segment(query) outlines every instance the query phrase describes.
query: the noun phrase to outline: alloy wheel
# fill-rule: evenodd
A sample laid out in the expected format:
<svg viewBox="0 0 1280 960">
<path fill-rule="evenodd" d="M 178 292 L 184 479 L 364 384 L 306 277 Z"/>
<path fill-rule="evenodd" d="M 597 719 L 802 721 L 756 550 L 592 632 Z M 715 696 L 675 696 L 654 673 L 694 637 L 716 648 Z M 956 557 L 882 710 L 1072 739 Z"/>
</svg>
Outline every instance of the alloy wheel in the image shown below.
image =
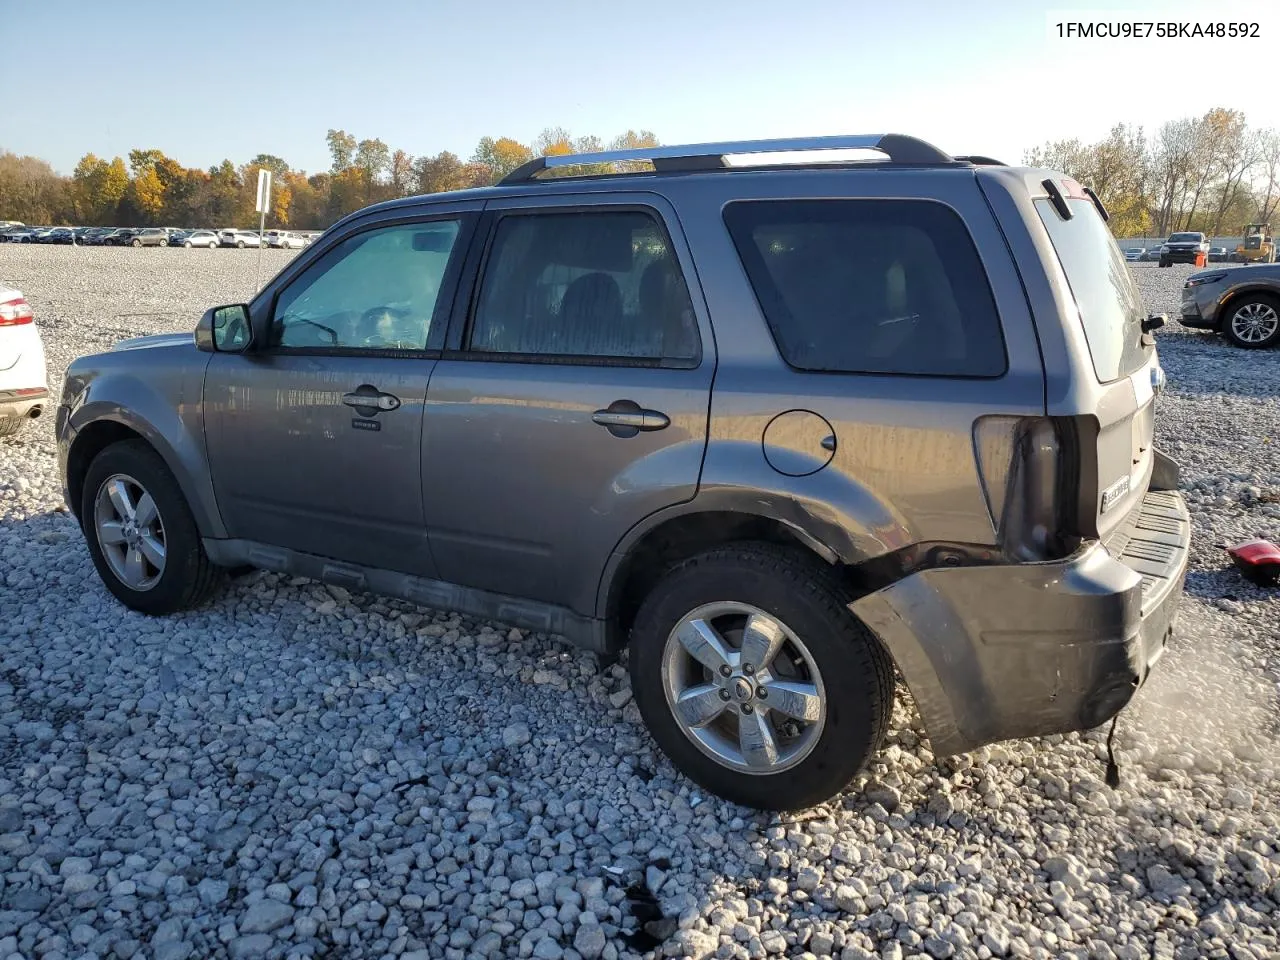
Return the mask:
<svg viewBox="0 0 1280 960">
<path fill-rule="evenodd" d="M 1272 306 L 1266 303 L 1255 301 L 1242 306 L 1233 313 L 1231 321 L 1232 331 L 1239 340 L 1249 343 L 1260 343 L 1274 336 L 1280 324 L 1280 316 Z"/>
<path fill-rule="evenodd" d="M 133 590 L 146 591 L 155 586 L 164 572 L 166 559 L 166 542 L 163 522 L 153 498 L 136 479 L 124 474 L 114 474 L 102 483 L 96 496 L 93 522 L 98 543 L 111 570 L 120 581 Z"/>
<path fill-rule="evenodd" d="M 702 605 L 685 616 L 668 635 L 662 662 L 662 679 L 668 705 L 680 729 L 702 752 L 725 767 L 754 775 L 775 774 L 800 764 L 818 744 L 827 716 L 825 689 L 814 658 L 796 634 L 777 618 L 748 604 L 728 601 Z"/>
</svg>

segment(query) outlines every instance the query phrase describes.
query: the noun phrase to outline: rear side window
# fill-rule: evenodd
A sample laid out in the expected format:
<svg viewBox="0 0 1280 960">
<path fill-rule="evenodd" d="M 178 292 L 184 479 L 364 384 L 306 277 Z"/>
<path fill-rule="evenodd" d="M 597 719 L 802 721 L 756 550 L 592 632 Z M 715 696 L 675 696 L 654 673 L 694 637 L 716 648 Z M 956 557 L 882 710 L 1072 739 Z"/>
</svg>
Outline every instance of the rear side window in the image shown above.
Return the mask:
<svg viewBox="0 0 1280 960">
<path fill-rule="evenodd" d="M 1051 239 L 1078 308 L 1096 376 L 1103 384 L 1130 375 L 1147 361 L 1146 349 L 1141 343 L 1141 321 L 1145 315 L 1143 304 L 1123 257 L 1109 230 L 1089 199 L 1067 199 L 1073 217 L 1064 221 L 1047 199 L 1035 200 L 1036 209 Z"/>
<path fill-rule="evenodd" d="M 693 363 L 700 353 L 695 320 L 683 274 L 664 232 L 652 215 L 633 210 L 505 215 L 497 225 L 473 319 L 470 350 L 535 358 L 580 358 Z"/>
<path fill-rule="evenodd" d="M 1006 355 L 997 311 L 984 269 L 965 226 L 954 211 L 938 203 L 914 200 L 858 200 L 737 201 L 726 208 L 724 218 L 779 350 L 789 366 L 808 371 L 929 376 L 997 377 L 1006 370 Z"/>
</svg>

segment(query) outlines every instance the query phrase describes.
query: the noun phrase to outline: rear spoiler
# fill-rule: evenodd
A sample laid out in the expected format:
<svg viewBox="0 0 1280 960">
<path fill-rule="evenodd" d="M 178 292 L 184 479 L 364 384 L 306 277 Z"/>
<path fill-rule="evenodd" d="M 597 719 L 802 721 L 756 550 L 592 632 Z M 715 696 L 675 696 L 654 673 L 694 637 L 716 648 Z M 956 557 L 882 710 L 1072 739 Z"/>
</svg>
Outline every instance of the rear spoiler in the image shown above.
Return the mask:
<svg viewBox="0 0 1280 960">
<path fill-rule="evenodd" d="M 1063 220 L 1069 220 L 1074 216 L 1066 199 L 1078 199 L 1089 200 L 1097 210 L 1104 222 L 1109 222 L 1109 213 L 1100 199 L 1092 189 L 1082 185 L 1073 179 L 1064 177 L 1063 184 L 1066 188 L 1065 193 L 1054 179 L 1048 178 L 1042 181 L 1042 185 L 1055 209 Z"/>
</svg>

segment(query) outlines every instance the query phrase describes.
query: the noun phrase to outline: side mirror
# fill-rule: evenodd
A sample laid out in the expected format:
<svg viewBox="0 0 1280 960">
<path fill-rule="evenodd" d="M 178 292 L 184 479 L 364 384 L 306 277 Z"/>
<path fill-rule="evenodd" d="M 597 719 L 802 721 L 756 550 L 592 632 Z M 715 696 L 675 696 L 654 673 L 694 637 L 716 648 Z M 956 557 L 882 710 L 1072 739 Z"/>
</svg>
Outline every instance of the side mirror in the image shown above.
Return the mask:
<svg viewBox="0 0 1280 960">
<path fill-rule="evenodd" d="M 251 328 L 248 308 L 243 303 L 212 308 L 202 315 L 195 332 L 195 342 L 198 349 L 205 352 L 243 353 L 251 342 Z"/>
</svg>

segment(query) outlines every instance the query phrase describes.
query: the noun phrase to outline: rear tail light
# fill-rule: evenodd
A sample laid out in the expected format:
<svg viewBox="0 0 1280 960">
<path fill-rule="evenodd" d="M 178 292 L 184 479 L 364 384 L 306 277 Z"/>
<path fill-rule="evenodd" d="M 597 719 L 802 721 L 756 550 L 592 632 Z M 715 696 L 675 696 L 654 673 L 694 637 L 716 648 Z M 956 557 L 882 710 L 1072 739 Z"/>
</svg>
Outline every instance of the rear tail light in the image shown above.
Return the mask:
<svg viewBox="0 0 1280 960">
<path fill-rule="evenodd" d="M 1227 549 L 1237 569 L 1248 579 L 1258 585 L 1271 585 L 1280 580 L 1280 548 L 1270 541 L 1260 538 L 1237 544 Z"/>
<path fill-rule="evenodd" d="M 1087 440 L 1088 422 L 1086 418 L 1055 417 L 1011 417 L 996 416 L 979 418 L 974 427 L 975 451 L 984 492 L 999 546 L 1008 558 L 1025 561 L 1058 559 L 1069 555 L 1092 530 L 1092 489 L 1083 481 L 1087 474 L 1084 461 L 1092 447 Z"/>
<path fill-rule="evenodd" d="M 0 327 L 27 324 L 33 322 L 33 311 L 24 298 L 18 298 L 0 303 Z"/>
</svg>

